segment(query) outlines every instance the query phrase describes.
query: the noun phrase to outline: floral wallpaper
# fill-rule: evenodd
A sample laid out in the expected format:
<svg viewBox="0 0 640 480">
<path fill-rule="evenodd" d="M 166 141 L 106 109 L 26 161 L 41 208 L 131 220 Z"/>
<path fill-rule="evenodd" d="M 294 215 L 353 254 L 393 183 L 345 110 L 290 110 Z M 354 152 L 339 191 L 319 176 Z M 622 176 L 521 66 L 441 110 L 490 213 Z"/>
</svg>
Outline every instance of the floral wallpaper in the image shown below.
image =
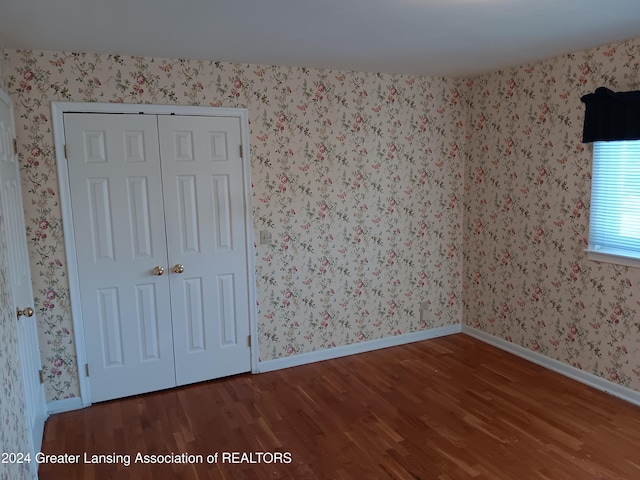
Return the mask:
<svg viewBox="0 0 640 480">
<path fill-rule="evenodd" d="M 25 405 L 19 354 L 18 349 L 17 327 L 10 290 L 11 286 L 9 280 L 9 265 L 7 259 L 7 250 L 5 240 L 5 227 L 0 203 L 0 452 L 29 452 L 28 426 L 24 416 Z M 30 478 L 28 464 L 5 464 L 0 467 L 0 480 L 17 480 Z"/>
<path fill-rule="evenodd" d="M 579 97 L 603 85 L 618 91 L 639 88 L 640 43 L 640 39 L 566 55 L 469 79 L 449 79 L 172 59 L 7 50 L 4 79 L 15 106 L 30 250 L 48 401 L 79 395 L 50 116 L 50 101 L 86 101 L 247 107 L 250 116 L 254 231 L 270 230 L 274 243 L 255 246 L 260 360 L 265 360 L 462 322 L 491 334 L 635 390 L 640 390 L 640 322 L 638 318 L 640 270 L 589 261 L 584 253 L 588 231 L 591 147 L 581 143 L 583 108 Z M 428 304 L 427 321 L 420 322 L 419 303 Z"/>
<path fill-rule="evenodd" d="M 466 154 L 464 252 L 464 322 L 486 332 L 635 390 L 640 390 L 640 269 L 597 263 L 586 259 L 590 194 L 591 146 L 581 144 L 584 110 L 580 97 L 602 85 L 617 91 L 638 89 L 640 85 L 640 39 L 579 52 L 467 80 L 467 127 L 470 140 Z"/>
<path fill-rule="evenodd" d="M 249 111 L 258 306 L 259 353 L 261 361 L 462 322 L 462 252 L 465 113 L 460 80 L 172 59 L 52 52 L 7 50 L 7 90 L 14 99 L 25 208 L 47 397 L 51 401 L 79 395 L 77 372 L 51 122 L 50 101 L 86 101 L 246 107 Z M 257 235 L 263 228 L 273 233 L 271 245 L 259 245 Z M 427 304 L 426 321 L 420 321 L 420 302 Z"/>
</svg>

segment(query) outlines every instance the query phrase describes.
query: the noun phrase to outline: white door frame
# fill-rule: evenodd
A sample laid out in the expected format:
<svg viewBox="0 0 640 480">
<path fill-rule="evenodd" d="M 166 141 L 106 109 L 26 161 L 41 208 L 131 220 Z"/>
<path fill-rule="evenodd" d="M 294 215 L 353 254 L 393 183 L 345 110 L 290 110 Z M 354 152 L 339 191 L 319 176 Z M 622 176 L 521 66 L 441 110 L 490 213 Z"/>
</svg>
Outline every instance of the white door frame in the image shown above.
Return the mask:
<svg viewBox="0 0 640 480">
<path fill-rule="evenodd" d="M 258 371 L 257 319 L 253 222 L 251 203 L 251 193 L 248 113 L 247 109 L 190 106 L 103 103 L 82 102 L 52 102 L 52 118 L 57 169 L 59 183 L 65 251 L 67 259 L 68 278 L 70 290 L 70 301 L 76 351 L 82 407 L 90 406 L 91 402 L 88 379 L 84 367 L 87 361 L 80 293 L 80 281 L 77 268 L 75 238 L 72 217 L 70 189 L 67 162 L 64 151 L 65 139 L 63 114 L 68 113 L 101 113 L 124 114 L 176 115 L 234 117 L 239 118 L 241 125 L 241 133 L 245 204 L 244 208 L 246 236 L 246 249 L 249 286 L 249 316 L 251 340 L 251 368 L 253 374 Z"/>
</svg>

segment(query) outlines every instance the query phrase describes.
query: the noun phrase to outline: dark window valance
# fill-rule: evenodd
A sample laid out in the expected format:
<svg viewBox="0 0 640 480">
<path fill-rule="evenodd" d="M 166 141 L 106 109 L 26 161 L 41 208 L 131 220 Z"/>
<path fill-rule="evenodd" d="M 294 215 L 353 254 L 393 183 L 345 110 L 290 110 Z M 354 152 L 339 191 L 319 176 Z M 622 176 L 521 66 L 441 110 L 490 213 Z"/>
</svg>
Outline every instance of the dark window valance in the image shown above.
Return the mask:
<svg viewBox="0 0 640 480">
<path fill-rule="evenodd" d="M 614 92 L 604 87 L 598 87 L 594 93 L 585 95 L 580 99 L 585 103 L 586 108 L 583 132 L 583 142 L 631 140 L 640 139 L 640 91 Z"/>
</svg>

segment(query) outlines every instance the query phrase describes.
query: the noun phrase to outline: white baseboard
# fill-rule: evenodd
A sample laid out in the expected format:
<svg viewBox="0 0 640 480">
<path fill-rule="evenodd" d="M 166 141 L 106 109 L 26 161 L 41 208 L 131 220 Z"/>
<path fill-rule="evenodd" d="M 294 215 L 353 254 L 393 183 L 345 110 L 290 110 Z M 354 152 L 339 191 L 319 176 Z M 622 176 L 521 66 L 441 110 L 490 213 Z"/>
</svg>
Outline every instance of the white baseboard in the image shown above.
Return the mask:
<svg viewBox="0 0 640 480">
<path fill-rule="evenodd" d="M 258 369 L 253 373 L 261 373 L 313 363 L 371 351 L 459 333 L 463 333 L 491 345 L 539 365 L 550 370 L 631 403 L 640 406 L 640 392 L 631 389 L 566 364 L 500 338 L 481 331 L 469 326 L 457 324 L 395 336 L 306 353 L 297 355 L 259 362 Z M 47 409 L 49 414 L 60 413 L 85 408 L 80 397 L 66 399 L 47 402 Z"/>
<path fill-rule="evenodd" d="M 53 414 L 66 412 L 83 408 L 84 406 L 80 397 L 74 397 L 60 400 L 56 400 L 47 402 L 47 409 L 49 414 Z"/>
<path fill-rule="evenodd" d="M 257 371 L 254 373 L 262 373 L 316 362 L 338 358 L 345 356 L 386 348 L 444 336 L 462 332 L 462 326 L 458 324 L 447 326 L 414 332 L 406 334 L 363 342 L 326 349 L 270 360 L 259 362 Z"/>
<path fill-rule="evenodd" d="M 313 352 L 258 363 L 258 369 L 252 373 L 259 373 L 277 370 L 359 353 L 435 338 L 462 332 L 461 325 L 455 325 L 447 326 L 390 337 Z M 47 410 L 49 414 L 61 413 L 80 409 L 89 406 L 83 404 L 81 396 L 47 402 Z"/>
<path fill-rule="evenodd" d="M 631 389 L 566 364 L 500 338 L 486 333 L 469 326 L 465 325 L 462 328 L 462 332 L 483 342 L 489 344 L 539 365 L 560 374 L 636 405 L 640 406 L 640 392 Z"/>
</svg>

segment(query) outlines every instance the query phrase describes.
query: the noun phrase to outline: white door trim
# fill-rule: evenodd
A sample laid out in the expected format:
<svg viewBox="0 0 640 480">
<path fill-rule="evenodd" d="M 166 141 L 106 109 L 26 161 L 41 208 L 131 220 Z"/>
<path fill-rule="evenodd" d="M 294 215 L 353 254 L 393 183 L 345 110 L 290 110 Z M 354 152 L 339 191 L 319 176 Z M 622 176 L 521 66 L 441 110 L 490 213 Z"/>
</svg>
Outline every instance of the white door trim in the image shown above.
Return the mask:
<svg viewBox="0 0 640 480">
<path fill-rule="evenodd" d="M 251 369 L 254 374 L 258 371 L 257 320 L 253 221 L 251 203 L 251 194 L 248 111 L 247 109 L 187 106 L 77 102 L 52 102 L 52 119 L 60 199 L 70 293 L 70 301 L 78 368 L 79 383 L 83 408 L 89 406 L 91 402 L 88 379 L 84 367 L 87 361 L 80 296 L 80 283 L 76 259 L 75 237 L 72 219 L 71 200 L 67 162 L 64 151 L 65 137 L 63 114 L 68 113 L 101 113 L 124 114 L 178 115 L 232 117 L 240 118 L 241 126 L 241 138 L 243 153 L 244 201 L 245 227 L 247 233 L 246 244 L 247 263 L 249 283 L 249 315 L 251 340 Z"/>
</svg>

